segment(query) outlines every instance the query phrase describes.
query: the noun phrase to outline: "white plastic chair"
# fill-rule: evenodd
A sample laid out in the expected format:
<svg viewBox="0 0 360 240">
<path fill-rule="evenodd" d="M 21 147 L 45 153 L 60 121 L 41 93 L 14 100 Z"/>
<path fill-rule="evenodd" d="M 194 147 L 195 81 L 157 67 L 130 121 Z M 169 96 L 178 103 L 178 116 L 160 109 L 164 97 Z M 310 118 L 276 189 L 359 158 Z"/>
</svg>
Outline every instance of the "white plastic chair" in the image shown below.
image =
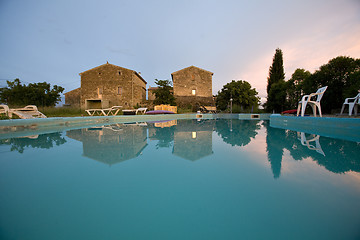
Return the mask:
<svg viewBox="0 0 360 240">
<path fill-rule="evenodd" d="M 308 95 L 304 95 L 302 98 L 302 99 L 298 104 L 297 115 L 298 117 L 301 109 L 301 116 L 304 116 L 307 104 L 311 105 L 311 108 L 312 106 L 314 116 L 316 117 L 316 108 L 318 108 L 320 117 L 322 117 L 321 107 L 320 102 L 322 97 L 328 86 L 324 86 L 326 87 L 319 88 L 316 93 L 312 93 Z M 310 99 L 314 97 L 317 96 L 315 101 Z"/>
<path fill-rule="evenodd" d="M 352 98 L 346 98 L 342 106 L 341 112 L 340 115 L 343 114 L 344 109 L 346 104 L 350 105 L 349 106 L 349 116 L 351 116 L 353 111 L 353 109 L 356 116 L 357 114 L 358 106 L 356 105 L 360 105 L 360 93 L 358 94 L 356 94 L 358 95 Z"/>
</svg>

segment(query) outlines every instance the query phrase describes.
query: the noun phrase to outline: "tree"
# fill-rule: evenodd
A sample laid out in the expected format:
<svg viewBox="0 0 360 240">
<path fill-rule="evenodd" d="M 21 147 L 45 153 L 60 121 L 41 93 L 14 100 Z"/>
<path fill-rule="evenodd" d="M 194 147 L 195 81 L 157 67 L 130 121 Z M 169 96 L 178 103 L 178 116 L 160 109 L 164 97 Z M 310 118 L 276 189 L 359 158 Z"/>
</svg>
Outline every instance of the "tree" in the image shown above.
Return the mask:
<svg viewBox="0 0 360 240">
<path fill-rule="evenodd" d="M 155 97 L 154 104 L 158 105 L 159 104 L 168 104 L 174 106 L 176 105 L 175 101 L 175 97 L 173 95 L 173 89 L 171 81 L 167 80 L 161 80 L 155 79 L 155 83 L 158 85 L 158 89 L 154 90 Z"/>
<path fill-rule="evenodd" d="M 357 90 L 360 89 L 360 59 L 355 59 L 348 57 L 343 56 L 339 56 L 330 60 L 327 64 L 323 65 L 313 74 L 305 80 L 303 85 L 304 93 L 307 94 L 314 92 L 319 88 L 324 86 L 328 86 L 328 87 L 321 101 L 322 113 L 331 113 L 331 110 L 336 109 L 337 112 L 341 107 L 343 102 L 345 98 L 354 96 L 357 94 Z"/>
<path fill-rule="evenodd" d="M 260 100 L 257 96 L 258 92 L 253 88 L 251 88 L 251 84 L 246 81 L 241 80 L 237 81 L 233 80 L 225 85 L 224 85 L 222 89 L 218 93 L 216 100 L 216 104 L 217 108 L 221 110 L 225 110 L 229 104 L 231 97 L 233 100 L 233 105 L 241 106 L 246 109 L 253 107 L 258 107 Z"/>
<path fill-rule="evenodd" d="M 268 98 L 267 99 L 266 107 L 268 111 L 280 111 L 283 107 L 283 105 L 285 102 L 286 95 L 282 95 L 282 98 L 278 98 L 280 97 L 274 95 L 270 95 L 270 92 L 273 85 L 277 83 L 284 83 L 285 77 L 284 69 L 283 64 L 283 57 L 282 50 L 278 48 L 277 50 L 276 48 L 275 54 L 273 58 L 273 62 L 269 69 L 269 73 L 267 89 Z M 278 90 L 281 84 L 277 84 L 277 90 Z M 276 100 L 274 98 L 275 96 Z M 273 101 L 278 101 L 276 102 Z"/>
<path fill-rule="evenodd" d="M 299 69 L 296 69 L 292 75 L 292 76 L 286 83 L 285 90 L 286 88 L 286 103 L 285 105 L 287 109 L 289 109 L 296 108 L 298 103 L 303 95 L 304 95 L 303 88 L 304 82 L 307 78 L 311 76 L 310 72 L 303 69 L 297 68 Z"/>
<path fill-rule="evenodd" d="M 287 107 L 286 100 L 286 87 L 287 85 L 285 81 L 280 81 L 278 82 L 273 84 L 268 95 L 268 99 L 267 103 L 266 108 L 271 111 L 280 112 L 284 111 Z M 268 100 L 271 99 L 271 101 Z"/>
<path fill-rule="evenodd" d="M 19 79 L 15 79 L 14 81 L 7 81 L 7 87 L 0 89 L 0 101 L 8 105 L 17 106 L 29 105 L 46 106 L 55 106 L 57 102 L 61 101 L 60 94 L 64 91 L 64 87 L 54 85 L 52 89 L 50 84 L 45 82 L 39 83 L 31 83 L 27 85 L 22 85 Z"/>
</svg>

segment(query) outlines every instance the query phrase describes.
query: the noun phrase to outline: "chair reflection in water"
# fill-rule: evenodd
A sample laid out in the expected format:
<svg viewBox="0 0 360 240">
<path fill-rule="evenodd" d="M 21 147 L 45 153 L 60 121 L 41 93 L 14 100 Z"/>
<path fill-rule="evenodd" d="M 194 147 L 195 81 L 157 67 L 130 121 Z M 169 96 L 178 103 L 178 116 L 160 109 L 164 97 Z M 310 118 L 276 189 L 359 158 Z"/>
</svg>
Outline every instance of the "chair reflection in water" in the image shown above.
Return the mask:
<svg viewBox="0 0 360 240">
<path fill-rule="evenodd" d="M 325 154 L 322 149 L 319 141 L 320 137 L 320 135 L 311 134 L 307 137 L 305 133 L 303 132 L 297 132 L 298 139 L 299 139 L 302 145 L 308 147 L 308 149 L 313 150 L 314 150 L 319 153 L 325 156 Z M 315 142 L 315 146 L 314 144 Z"/>
</svg>

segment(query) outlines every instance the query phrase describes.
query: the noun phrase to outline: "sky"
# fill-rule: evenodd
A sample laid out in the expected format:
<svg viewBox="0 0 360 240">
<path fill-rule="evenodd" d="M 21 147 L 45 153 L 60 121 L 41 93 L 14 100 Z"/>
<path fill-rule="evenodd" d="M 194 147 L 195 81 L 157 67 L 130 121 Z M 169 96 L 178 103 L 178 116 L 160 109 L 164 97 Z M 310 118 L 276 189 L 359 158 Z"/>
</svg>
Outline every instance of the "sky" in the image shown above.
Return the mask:
<svg viewBox="0 0 360 240">
<path fill-rule="evenodd" d="M 0 87 L 6 86 L 6 80 L 20 79 L 22 83 L 45 82 L 64 87 L 66 92 L 81 86 L 79 73 L 106 63 L 106 62 L 140 72 L 143 78 L 148 82 L 148 86 L 155 86 L 155 79 L 171 79 L 171 73 L 192 65 L 213 72 L 213 95 L 227 83 L 233 80 L 245 80 L 255 88 L 265 103 L 267 79 L 276 47 L 283 51 L 285 75 L 288 80 L 296 68 L 304 68 L 312 73 L 331 59 L 338 56 L 347 56 L 360 59 L 360 0 L 255 0 L 251 1 L 235 0 L 103 0 L 0 0 Z"/>
</svg>

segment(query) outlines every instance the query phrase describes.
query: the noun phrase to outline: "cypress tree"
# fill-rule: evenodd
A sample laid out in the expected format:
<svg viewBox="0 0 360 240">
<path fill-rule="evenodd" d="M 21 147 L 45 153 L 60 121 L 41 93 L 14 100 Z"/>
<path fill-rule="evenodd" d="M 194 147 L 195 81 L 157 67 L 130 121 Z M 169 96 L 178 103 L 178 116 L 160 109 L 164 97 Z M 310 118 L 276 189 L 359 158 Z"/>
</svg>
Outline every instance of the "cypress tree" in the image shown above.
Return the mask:
<svg viewBox="0 0 360 240">
<path fill-rule="evenodd" d="M 281 49 L 277 48 L 274 55 L 273 60 L 272 66 L 270 66 L 269 71 L 267 90 L 268 97 L 267 98 L 266 108 L 269 112 L 274 111 L 279 112 L 283 110 L 286 98 L 285 86 L 285 76 L 283 64 L 283 55 Z"/>
<path fill-rule="evenodd" d="M 277 48 L 275 52 L 275 54 L 273 58 L 273 62 L 269 69 L 269 73 L 267 89 L 267 94 L 269 94 L 271 86 L 275 83 L 277 83 L 285 80 L 285 76 L 283 64 L 283 57 L 282 50 L 278 48 Z"/>
</svg>

